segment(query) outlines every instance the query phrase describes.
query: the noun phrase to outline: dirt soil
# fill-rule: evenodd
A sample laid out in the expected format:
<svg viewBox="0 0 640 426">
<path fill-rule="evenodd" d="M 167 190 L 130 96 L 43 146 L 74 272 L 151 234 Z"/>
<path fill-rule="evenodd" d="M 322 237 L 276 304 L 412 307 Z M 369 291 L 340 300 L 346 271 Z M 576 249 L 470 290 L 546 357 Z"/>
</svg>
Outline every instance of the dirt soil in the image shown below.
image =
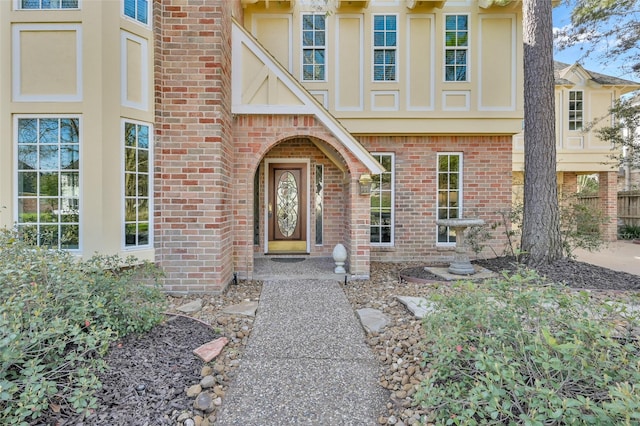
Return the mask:
<svg viewBox="0 0 640 426">
<path fill-rule="evenodd" d="M 193 349 L 224 334 L 225 330 L 219 328 L 221 323 L 226 324 L 226 320 L 216 322 L 216 330 L 196 320 L 182 317 L 169 317 L 165 322 L 143 335 L 131 336 L 113 344 L 106 358 L 108 369 L 100 376 L 104 387 L 97 393 L 98 407 L 90 416 L 85 418 L 69 412 L 52 412 L 32 425 L 66 426 L 71 425 L 138 425 L 143 426 L 192 424 L 183 419 L 178 419 L 181 414 L 193 410 L 193 399 L 186 396 L 185 389 L 200 381 L 203 362 L 192 354 Z M 640 290 L 640 277 L 576 261 L 566 259 L 537 269 L 539 273 L 556 282 L 562 282 L 571 287 L 609 291 Z M 360 284 L 366 287 L 376 288 L 377 281 L 391 280 L 397 282 L 398 275 L 407 275 L 427 281 L 440 279 L 424 270 L 424 265 L 409 265 L 373 264 L 371 283 Z M 513 258 L 502 257 L 493 259 L 474 262 L 493 271 L 516 270 L 517 266 Z M 358 299 L 373 298 L 361 289 L 352 296 Z M 237 299 L 242 297 L 242 285 L 235 289 Z M 245 292 L 256 295 L 254 287 Z M 399 412 L 394 407 L 390 412 Z"/>
</svg>

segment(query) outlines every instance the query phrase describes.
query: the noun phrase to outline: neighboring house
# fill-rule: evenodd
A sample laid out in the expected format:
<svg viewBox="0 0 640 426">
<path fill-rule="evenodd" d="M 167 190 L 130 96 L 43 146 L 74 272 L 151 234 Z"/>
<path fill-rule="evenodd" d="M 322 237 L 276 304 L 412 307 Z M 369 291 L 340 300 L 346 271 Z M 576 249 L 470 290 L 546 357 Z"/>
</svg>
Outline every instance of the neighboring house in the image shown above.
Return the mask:
<svg viewBox="0 0 640 426">
<path fill-rule="evenodd" d="M 354 277 L 369 277 L 371 261 L 439 261 L 452 256 L 456 238 L 449 229 L 436 226 L 436 218 L 471 216 L 495 222 L 512 204 L 512 136 L 521 131 L 523 115 L 522 48 L 522 15 L 519 1 L 401 1 L 147 0 L 41 2 L 37 0 L 0 1 L 0 206 L 0 223 L 37 234 L 42 243 L 88 256 L 96 252 L 129 254 L 156 262 L 166 273 L 165 288 L 175 292 L 220 292 L 235 276 L 252 278 L 255 258 L 276 254 L 329 256 L 338 242 L 347 247 L 349 273 Z M 498 251 L 506 239 L 498 232 L 489 243 Z"/>
<path fill-rule="evenodd" d="M 614 101 L 624 94 L 640 89 L 640 83 L 614 77 L 587 70 L 577 63 L 572 65 L 556 61 L 554 65 L 557 168 L 558 185 L 560 194 L 568 195 L 577 193 L 578 187 L 578 176 L 598 174 L 599 198 L 602 211 L 611 219 L 603 230 L 603 235 L 606 240 L 615 240 L 617 236 L 617 197 L 619 168 L 616 160 L 611 159 L 613 153 L 611 143 L 600 140 L 594 130 L 599 127 L 611 125 L 614 118 L 608 113 Z M 514 135 L 513 156 L 514 200 L 521 199 L 524 171 L 524 134 Z M 594 121 L 599 121 L 591 131 L 586 132 L 585 128 Z"/>
</svg>

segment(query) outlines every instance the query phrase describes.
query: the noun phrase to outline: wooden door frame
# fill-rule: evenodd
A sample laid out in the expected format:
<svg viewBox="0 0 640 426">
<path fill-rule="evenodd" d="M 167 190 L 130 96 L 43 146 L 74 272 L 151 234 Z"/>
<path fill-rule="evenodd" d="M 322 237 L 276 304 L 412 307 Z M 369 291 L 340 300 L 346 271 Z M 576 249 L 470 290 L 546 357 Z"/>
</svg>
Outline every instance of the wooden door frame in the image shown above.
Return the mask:
<svg viewBox="0 0 640 426">
<path fill-rule="evenodd" d="M 270 183 L 270 177 L 269 173 L 270 165 L 275 163 L 282 164 L 303 164 L 305 167 L 305 178 L 306 182 L 305 187 L 301 189 L 304 194 L 306 201 L 305 205 L 300 207 L 305 209 L 305 227 L 306 229 L 304 237 L 306 241 L 306 252 L 310 254 L 311 228 L 311 204 L 312 200 L 310 197 L 310 160 L 307 158 L 270 158 L 265 159 L 263 196 L 264 202 L 263 225 L 264 233 L 264 253 L 269 253 L 269 223 L 268 210 Z"/>
</svg>

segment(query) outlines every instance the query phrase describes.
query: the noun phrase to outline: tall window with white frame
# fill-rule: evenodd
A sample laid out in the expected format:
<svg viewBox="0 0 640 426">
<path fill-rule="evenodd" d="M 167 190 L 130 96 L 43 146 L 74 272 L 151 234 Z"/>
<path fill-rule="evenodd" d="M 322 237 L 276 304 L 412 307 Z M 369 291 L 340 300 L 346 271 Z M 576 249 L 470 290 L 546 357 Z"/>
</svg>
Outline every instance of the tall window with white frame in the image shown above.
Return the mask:
<svg viewBox="0 0 640 426">
<path fill-rule="evenodd" d="M 449 219 L 461 217 L 462 202 L 462 154 L 458 153 L 439 153 L 437 159 L 437 219 Z M 449 227 L 443 226 L 438 226 L 437 231 L 437 243 L 455 243 L 455 234 Z"/>
<path fill-rule="evenodd" d="M 374 245 L 392 246 L 394 241 L 394 173 L 395 175 L 394 155 L 385 153 L 373 154 L 373 157 L 386 169 L 383 173 L 372 176 L 372 182 L 370 198 L 370 242 Z"/>
<path fill-rule="evenodd" d="M 143 24 L 148 25 L 149 13 L 149 0 L 123 0 L 124 15 L 137 21 Z"/>
<path fill-rule="evenodd" d="M 79 206 L 80 202 L 80 119 L 76 117 L 17 117 L 17 226 L 21 236 L 27 241 L 31 243 L 56 249 L 79 249 L 80 244 L 79 228 L 80 218 Z"/>
<path fill-rule="evenodd" d="M 397 77 L 397 15 L 373 15 L 373 39 L 374 43 L 373 58 L 373 81 L 396 81 Z"/>
<path fill-rule="evenodd" d="M 124 233 L 125 247 L 129 248 L 150 246 L 151 242 L 151 202 L 150 198 L 151 188 L 150 160 L 151 155 L 150 138 L 150 126 L 146 124 L 124 121 Z"/>
<path fill-rule="evenodd" d="M 302 21 L 303 60 L 302 68 L 303 72 L 303 81 L 326 81 L 326 26 L 326 19 L 325 15 L 319 14 L 302 14 Z"/>
<path fill-rule="evenodd" d="M 583 91 L 569 91 L 569 108 L 568 112 L 569 126 L 569 130 L 582 130 L 583 126 Z"/>
<path fill-rule="evenodd" d="M 27 10 L 28 9 L 77 9 L 79 5 L 78 4 L 78 0 L 20 0 L 18 3 L 19 8 Z"/>
<path fill-rule="evenodd" d="M 468 81 L 468 50 L 469 44 L 468 15 L 445 15 L 445 81 Z"/>
</svg>

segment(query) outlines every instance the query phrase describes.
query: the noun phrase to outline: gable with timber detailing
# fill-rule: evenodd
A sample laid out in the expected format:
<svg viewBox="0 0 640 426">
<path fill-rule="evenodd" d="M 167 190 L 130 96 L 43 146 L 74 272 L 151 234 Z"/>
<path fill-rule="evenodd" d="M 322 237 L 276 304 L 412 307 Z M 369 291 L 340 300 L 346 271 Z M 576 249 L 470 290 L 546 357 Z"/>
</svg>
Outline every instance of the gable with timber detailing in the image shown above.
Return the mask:
<svg viewBox="0 0 640 426">
<path fill-rule="evenodd" d="M 276 114 L 313 115 L 365 166 L 373 173 L 377 174 L 385 171 L 382 167 L 371 155 L 344 127 L 338 120 L 334 117 L 274 58 L 266 51 L 254 37 L 234 21 L 232 33 L 232 114 Z"/>
</svg>

